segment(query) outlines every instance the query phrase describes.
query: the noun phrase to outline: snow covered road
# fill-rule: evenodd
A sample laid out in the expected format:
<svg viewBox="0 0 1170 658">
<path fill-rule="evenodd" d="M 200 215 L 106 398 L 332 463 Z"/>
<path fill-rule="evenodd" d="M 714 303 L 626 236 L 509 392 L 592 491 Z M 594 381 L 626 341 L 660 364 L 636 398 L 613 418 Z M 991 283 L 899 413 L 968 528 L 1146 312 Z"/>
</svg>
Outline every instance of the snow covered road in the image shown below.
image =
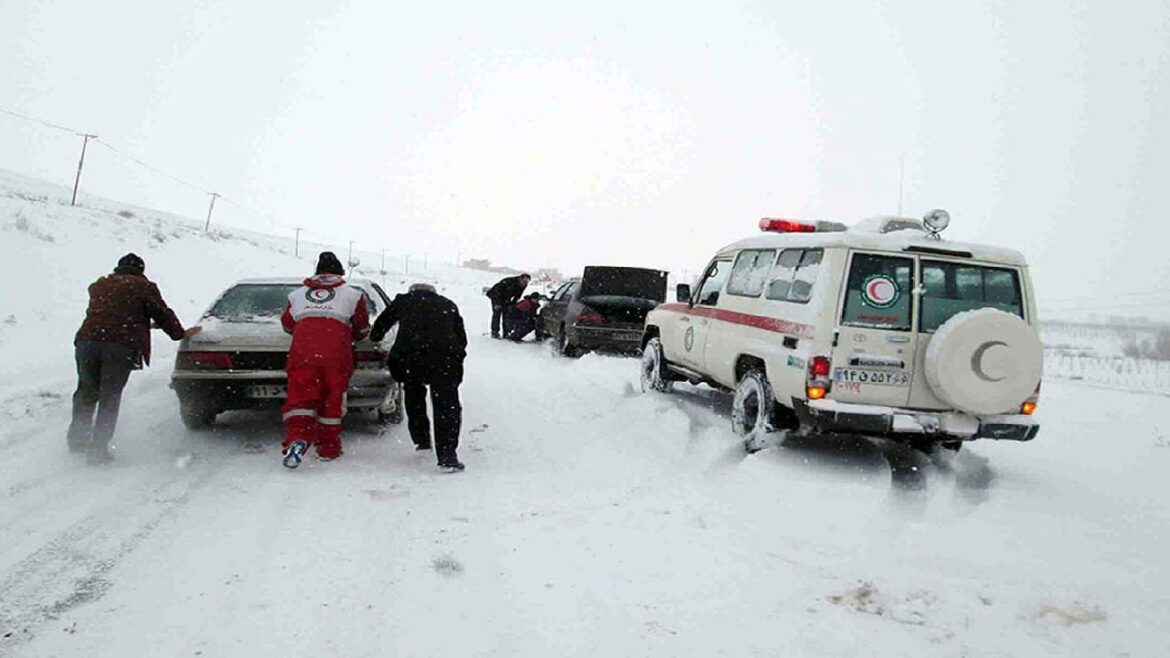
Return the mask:
<svg viewBox="0 0 1170 658">
<path fill-rule="evenodd" d="M 743 455 L 720 415 L 723 397 L 697 389 L 675 396 L 640 396 L 634 389 L 636 366 L 629 360 L 590 356 L 578 361 L 560 360 L 538 346 L 502 344 L 475 337 L 466 386 L 465 475 L 439 476 L 397 426 L 381 437 L 374 426 L 351 418 L 345 459 L 290 472 L 278 466 L 278 419 L 272 414 L 234 414 L 213 434 L 190 433 L 180 425 L 165 366 L 133 379 L 120 432 L 118 463 L 92 469 L 64 451 L 65 398 L 49 399 L 25 424 L 27 435 L 8 438 L 1 482 L 0 625 L 3 652 L 15 655 L 819 655 L 1152 655 L 1167 644 L 1169 518 L 1161 492 L 1170 455 L 1167 399 L 1061 384 L 1046 387 L 1042 437 L 1031 445 L 980 443 L 948 465 L 849 438 Z M 890 459 L 904 471 L 909 459 L 925 478 L 891 478 Z M 1084 401 L 1117 411 L 1093 417 Z"/>
<path fill-rule="evenodd" d="M 38 286 L 9 286 L 0 331 L 0 564 L 0 656 L 777 656 L 1160 656 L 1170 648 L 1170 516 L 1166 473 L 1170 472 L 1170 398 L 1048 379 L 1037 415 L 1044 428 L 1031 444 L 979 442 L 949 461 L 931 461 L 903 448 L 850 437 L 794 443 L 746 457 L 729 430 L 726 397 L 698 387 L 670 395 L 638 395 L 636 361 L 608 357 L 556 358 L 541 346 L 504 344 L 474 334 L 467 369 L 462 475 L 438 475 L 429 454 L 416 454 L 402 426 L 383 434 L 358 418 L 347 419 L 345 458 L 290 471 L 279 466 L 277 414 L 229 414 L 209 433 L 190 432 L 179 422 L 176 398 L 167 385 L 175 347 L 157 338 L 155 366 L 131 377 L 117 438 L 118 460 L 98 469 L 66 451 L 64 437 L 74 379 L 70 341 L 85 308 L 85 286 L 128 250 L 136 250 L 182 319 L 190 323 L 227 284 L 243 276 L 293 274 L 311 267 L 278 238 L 230 231 L 207 232 L 180 219 L 97 199 L 70 209 L 66 190 L 0 173 L 0 245 L 9 281 L 38 273 Z M 428 278 L 461 305 L 473 334 L 487 328 L 486 274 L 436 267 Z M 411 279 L 391 274 L 390 291 L 403 289 Z"/>
</svg>

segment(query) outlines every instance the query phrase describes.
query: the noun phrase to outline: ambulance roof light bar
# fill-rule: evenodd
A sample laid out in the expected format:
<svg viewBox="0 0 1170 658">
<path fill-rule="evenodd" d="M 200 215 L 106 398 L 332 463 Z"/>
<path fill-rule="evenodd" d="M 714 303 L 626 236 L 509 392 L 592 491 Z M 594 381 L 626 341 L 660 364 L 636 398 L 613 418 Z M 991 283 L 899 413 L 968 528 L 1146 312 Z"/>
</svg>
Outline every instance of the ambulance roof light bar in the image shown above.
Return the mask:
<svg viewBox="0 0 1170 658">
<path fill-rule="evenodd" d="M 772 218 L 764 217 L 759 222 L 759 229 L 764 232 L 793 233 L 834 232 L 846 231 L 846 227 L 842 224 L 836 222 L 822 221 L 814 221 L 814 222 Z"/>
</svg>

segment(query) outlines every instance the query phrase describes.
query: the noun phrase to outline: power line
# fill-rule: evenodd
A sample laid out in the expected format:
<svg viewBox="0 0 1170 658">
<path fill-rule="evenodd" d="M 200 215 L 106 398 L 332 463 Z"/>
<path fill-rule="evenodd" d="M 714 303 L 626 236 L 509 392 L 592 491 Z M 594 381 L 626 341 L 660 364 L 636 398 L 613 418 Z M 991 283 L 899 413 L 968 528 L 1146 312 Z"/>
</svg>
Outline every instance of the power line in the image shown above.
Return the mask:
<svg viewBox="0 0 1170 658">
<path fill-rule="evenodd" d="M 217 200 L 221 200 L 250 213 L 274 226 L 295 230 L 295 249 L 299 254 L 300 236 L 304 229 L 279 221 L 272 214 L 261 211 L 167 172 L 131 154 L 116 147 L 92 134 L 64 126 L 0 106 L 0 113 L 83 138 L 82 152 L 75 180 L 73 198 L 75 203 L 81 168 L 84 163 L 85 148 L 90 141 L 95 142 L 114 154 L 151 172 L 187 188 L 211 196 L 204 230 L 209 230 L 211 216 Z"/>
<path fill-rule="evenodd" d="M 71 133 L 77 136 L 84 136 L 85 132 L 76 130 L 33 117 L 16 112 L 0 106 L 0 112 L 8 115 L 29 121 L 34 122 L 47 127 L 58 130 Z"/>
<path fill-rule="evenodd" d="M 158 175 L 166 178 L 191 189 L 210 195 L 212 192 L 197 185 L 186 181 L 161 170 L 154 166 L 116 148 L 101 139 L 94 139 L 95 142 L 116 154 Z"/>
</svg>

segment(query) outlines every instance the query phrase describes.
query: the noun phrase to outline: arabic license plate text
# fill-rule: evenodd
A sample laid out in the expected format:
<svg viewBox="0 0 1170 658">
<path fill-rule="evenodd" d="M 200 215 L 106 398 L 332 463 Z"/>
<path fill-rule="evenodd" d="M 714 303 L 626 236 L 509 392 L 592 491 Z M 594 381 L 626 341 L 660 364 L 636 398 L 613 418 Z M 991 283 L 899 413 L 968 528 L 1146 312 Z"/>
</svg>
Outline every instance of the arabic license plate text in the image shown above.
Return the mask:
<svg viewBox="0 0 1170 658">
<path fill-rule="evenodd" d="M 287 398 L 287 387 L 284 385 L 254 385 L 247 387 L 246 392 L 247 397 L 254 398 Z"/>
<path fill-rule="evenodd" d="M 909 384 L 909 376 L 903 371 L 888 371 L 848 368 L 838 368 L 835 373 L 834 381 L 864 384 L 870 384 L 892 386 L 905 386 Z"/>
</svg>

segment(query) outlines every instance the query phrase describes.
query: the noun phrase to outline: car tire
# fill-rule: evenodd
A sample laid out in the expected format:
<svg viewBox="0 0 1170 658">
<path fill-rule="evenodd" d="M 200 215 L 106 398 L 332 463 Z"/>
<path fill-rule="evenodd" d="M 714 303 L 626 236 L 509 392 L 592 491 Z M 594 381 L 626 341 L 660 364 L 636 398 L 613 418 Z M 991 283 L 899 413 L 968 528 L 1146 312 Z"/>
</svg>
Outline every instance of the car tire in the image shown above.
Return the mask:
<svg viewBox="0 0 1170 658">
<path fill-rule="evenodd" d="M 775 402 L 772 388 L 764 372 L 755 368 L 744 374 L 737 385 L 732 402 L 732 428 L 736 435 L 740 437 L 747 452 L 753 453 L 768 447 L 772 444 L 774 430 L 773 421 Z"/>
<path fill-rule="evenodd" d="M 651 391 L 660 392 L 670 392 L 673 386 L 673 382 L 669 375 L 664 357 L 660 338 L 655 337 L 647 341 L 642 353 L 640 368 L 641 389 L 644 394 Z"/>
<path fill-rule="evenodd" d="M 567 335 L 565 327 L 562 326 L 557 338 L 556 348 L 558 355 L 569 358 L 576 358 L 580 356 L 579 348 L 572 345 Z"/>
<path fill-rule="evenodd" d="M 395 384 L 395 392 L 394 394 L 395 404 L 393 409 L 387 410 L 382 407 L 377 408 L 376 413 L 378 423 L 382 425 L 396 425 L 401 424 L 404 418 L 404 406 L 403 389 L 400 384 Z"/>
<path fill-rule="evenodd" d="M 209 428 L 213 425 L 218 412 L 202 399 L 180 398 L 180 414 L 182 422 L 190 430 L 201 430 Z"/>
</svg>

